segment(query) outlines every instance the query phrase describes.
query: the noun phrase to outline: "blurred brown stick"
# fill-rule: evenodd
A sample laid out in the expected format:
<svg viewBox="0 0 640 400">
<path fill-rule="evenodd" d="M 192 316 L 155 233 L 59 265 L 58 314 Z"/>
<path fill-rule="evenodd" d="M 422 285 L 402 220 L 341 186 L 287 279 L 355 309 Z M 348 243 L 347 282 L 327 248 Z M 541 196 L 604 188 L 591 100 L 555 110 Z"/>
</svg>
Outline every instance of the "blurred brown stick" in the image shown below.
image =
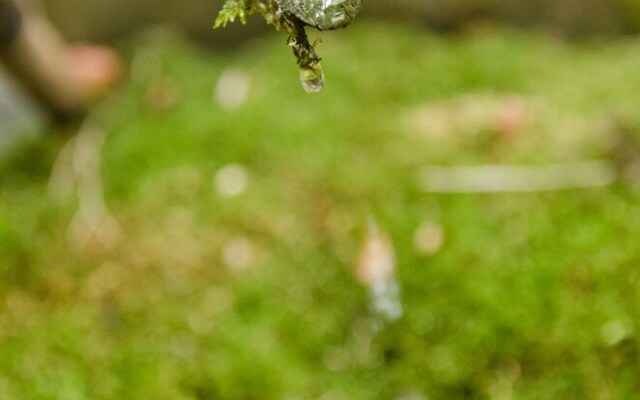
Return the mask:
<svg viewBox="0 0 640 400">
<path fill-rule="evenodd" d="M 58 117 L 63 118 L 75 117 L 83 114 L 87 107 L 87 101 L 84 97 L 81 89 L 68 73 L 69 69 L 66 53 L 66 46 L 62 38 L 40 10 L 39 6 L 32 1 L 22 0 L 18 2 L 14 0 L 0 0 L 0 20 L 13 21 L 14 25 L 12 35 L 7 34 L 6 40 L 0 48 L 0 57 L 10 72 L 18 78 L 28 90 Z M 18 10 L 18 17 L 14 14 Z"/>
</svg>

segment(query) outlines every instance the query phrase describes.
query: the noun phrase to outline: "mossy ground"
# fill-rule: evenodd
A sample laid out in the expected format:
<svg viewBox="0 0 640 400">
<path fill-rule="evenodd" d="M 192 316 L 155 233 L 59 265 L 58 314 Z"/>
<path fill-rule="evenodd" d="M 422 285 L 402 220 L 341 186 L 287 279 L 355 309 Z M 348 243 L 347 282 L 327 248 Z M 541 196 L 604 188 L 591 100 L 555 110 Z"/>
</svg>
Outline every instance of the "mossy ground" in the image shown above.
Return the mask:
<svg viewBox="0 0 640 400">
<path fill-rule="evenodd" d="M 635 133 L 640 123 L 640 40 L 572 44 L 516 32 L 489 30 L 453 37 L 436 36 L 414 27 L 362 21 L 346 30 L 325 35 L 319 48 L 328 84 L 320 95 L 307 95 L 300 89 L 295 61 L 279 35 L 256 42 L 232 54 L 204 54 L 170 35 L 152 35 L 131 43 L 132 76 L 114 97 L 95 112 L 98 123 L 107 134 L 101 166 L 107 204 L 122 230 L 108 249 L 93 245 L 77 249 L 67 232 L 78 202 L 72 192 L 61 195 L 49 178 L 63 140 L 55 135 L 15 155 L 3 168 L 0 190 L 0 399 L 11 399 L 634 399 L 639 392 L 640 350 L 638 316 L 640 312 L 640 204 L 637 189 L 620 183 L 606 188 L 520 194 L 431 194 L 423 192 L 416 174 L 424 164 L 541 163 L 613 157 L 612 144 L 619 129 Z M 368 219 L 373 216 L 394 241 L 405 313 L 402 319 L 379 332 L 371 331 L 366 291 L 352 277 L 352 269 Z M 216 82 L 230 71 L 237 71 L 249 81 L 248 97 L 237 108 L 225 109 L 212 99 Z M 212 181 L 221 167 L 231 164 L 242 166 L 249 179 L 245 191 L 234 197 L 222 197 Z M 420 254 L 414 243 L 415 232 L 425 221 L 442 227 L 445 243 L 434 255 Z M 228 252 L 245 260 L 236 265 Z"/>
</svg>

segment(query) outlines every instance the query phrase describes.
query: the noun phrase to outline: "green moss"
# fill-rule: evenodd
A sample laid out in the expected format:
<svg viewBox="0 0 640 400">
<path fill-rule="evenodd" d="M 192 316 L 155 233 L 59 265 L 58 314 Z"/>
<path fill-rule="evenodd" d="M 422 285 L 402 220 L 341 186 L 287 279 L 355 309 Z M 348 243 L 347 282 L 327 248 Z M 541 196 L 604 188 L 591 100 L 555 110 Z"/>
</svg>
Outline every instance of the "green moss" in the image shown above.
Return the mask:
<svg viewBox="0 0 640 400">
<path fill-rule="evenodd" d="M 637 136 L 640 83 L 636 41 L 584 44 L 559 43 L 549 38 L 498 30 L 453 37 L 437 36 L 414 27 L 364 21 L 337 35 L 325 33 L 326 57 L 341 61 L 331 65 L 332 83 L 318 96 L 305 96 L 284 71 L 295 71 L 278 38 L 266 38 L 236 53 L 209 56 L 169 34 L 135 42 L 133 78 L 95 115 L 109 135 L 101 155 L 106 200 L 123 233 L 115 247 L 79 249 L 70 243 L 67 229 L 77 207 L 76 195 L 50 189 L 48 174 L 56 157 L 35 157 L 31 151 L 1 171 L 0 193 L 0 397 L 15 399 L 190 399 L 377 398 L 482 399 L 511 396 L 516 399 L 636 399 L 640 372 L 637 316 L 639 312 L 637 239 L 640 232 L 640 205 L 636 188 L 622 184 L 596 189 L 523 194 L 426 194 L 415 177 L 424 164 L 529 164 L 611 157 L 611 139 L 620 120 Z M 371 328 L 367 291 L 353 280 L 351 270 L 371 214 L 394 241 L 405 314 L 397 323 L 376 334 Z M 483 118 L 516 98 L 531 108 L 531 121 L 508 137 Z M 234 109 L 212 100 L 212 87 L 230 74 L 249 81 L 249 95 Z M 222 196 L 213 182 L 221 166 L 241 165 L 249 176 L 246 190 L 235 198 Z M 445 233 L 444 246 L 434 255 L 424 255 L 415 248 L 414 234 L 426 220 L 439 224 Z M 230 264 L 227 255 L 248 244 L 251 252 L 246 270 Z M 157 102 L 158 93 L 172 93 L 172 102 Z M 50 153 L 64 146 L 52 139 Z"/>
</svg>

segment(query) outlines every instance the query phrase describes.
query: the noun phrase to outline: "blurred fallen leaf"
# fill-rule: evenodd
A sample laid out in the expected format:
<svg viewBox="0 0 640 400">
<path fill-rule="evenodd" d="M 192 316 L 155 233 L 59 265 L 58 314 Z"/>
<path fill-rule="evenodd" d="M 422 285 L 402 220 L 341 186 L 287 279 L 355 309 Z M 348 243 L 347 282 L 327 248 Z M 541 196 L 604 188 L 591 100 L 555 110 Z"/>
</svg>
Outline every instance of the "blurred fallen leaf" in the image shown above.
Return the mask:
<svg viewBox="0 0 640 400">
<path fill-rule="evenodd" d="M 371 222 L 368 229 L 363 242 L 356 265 L 355 273 L 358 281 L 365 286 L 369 287 L 377 283 L 387 281 L 391 279 L 395 271 L 395 254 L 391 240 L 386 233 L 382 232 L 374 222 Z"/>
<path fill-rule="evenodd" d="M 395 275 L 396 261 L 393 245 L 388 235 L 380 230 L 374 221 L 371 221 L 364 240 L 356 266 L 355 274 L 358 281 L 369 289 L 370 299 L 369 307 L 376 318 L 377 329 L 381 329 L 384 324 L 395 321 L 402 316 L 403 310 L 400 300 L 400 289 Z"/>
</svg>

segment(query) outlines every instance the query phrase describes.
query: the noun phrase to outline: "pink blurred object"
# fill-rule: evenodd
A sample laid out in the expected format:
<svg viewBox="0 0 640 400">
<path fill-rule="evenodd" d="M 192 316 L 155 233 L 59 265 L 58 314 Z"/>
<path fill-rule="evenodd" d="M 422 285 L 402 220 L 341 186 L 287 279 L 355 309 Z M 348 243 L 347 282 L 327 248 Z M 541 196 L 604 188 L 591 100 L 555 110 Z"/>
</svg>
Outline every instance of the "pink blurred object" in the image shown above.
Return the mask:
<svg viewBox="0 0 640 400">
<path fill-rule="evenodd" d="M 515 96 L 505 99 L 503 103 L 501 104 L 497 113 L 495 125 L 496 130 L 502 135 L 506 137 L 510 137 L 522 132 L 529 124 L 531 117 L 528 105 L 522 98 Z"/>
<path fill-rule="evenodd" d="M 387 234 L 379 229 L 375 223 L 371 222 L 365 237 L 356 265 L 355 272 L 357 280 L 362 284 L 369 287 L 377 283 L 389 281 L 393 278 L 395 271 L 395 254 L 392 242 Z"/>
<path fill-rule="evenodd" d="M 369 289 L 369 309 L 375 320 L 375 329 L 380 330 L 386 325 L 399 319 L 403 313 L 400 295 L 400 286 L 395 274 L 396 266 L 396 258 L 393 244 L 389 236 L 379 228 L 372 218 L 364 240 L 355 269 L 356 279 Z"/>
<path fill-rule="evenodd" d="M 68 70 L 70 77 L 85 97 L 89 100 L 93 101 L 103 96 L 111 90 L 119 81 L 122 75 L 122 63 L 120 58 L 116 52 L 108 47 L 92 45 L 81 44 L 69 46 L 66 52 Z"/>
</svg>

